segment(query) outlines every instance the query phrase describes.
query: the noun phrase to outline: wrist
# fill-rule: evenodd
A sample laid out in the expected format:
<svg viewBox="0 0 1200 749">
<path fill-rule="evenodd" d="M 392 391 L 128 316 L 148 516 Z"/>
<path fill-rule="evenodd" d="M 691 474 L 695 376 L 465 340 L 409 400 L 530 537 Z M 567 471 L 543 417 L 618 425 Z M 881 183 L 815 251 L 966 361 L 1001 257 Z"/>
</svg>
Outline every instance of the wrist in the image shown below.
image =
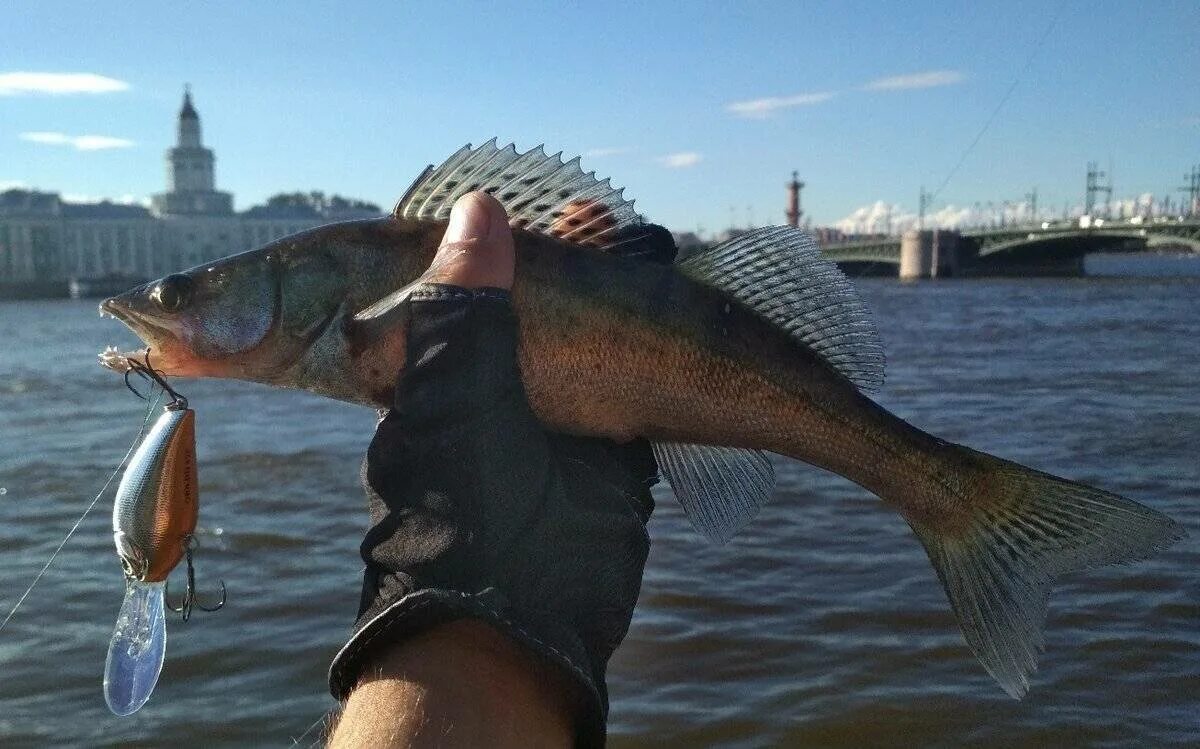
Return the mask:
<svg viewBox="0 0 1200 749">
<path fill-rule="evenodd" d="M 574 742 L 576 717 L 583 701 L 577 687 L 558 670 L 481 620 L 467 618 L 446 623 L 379 650 L 372 659 L 363 663 L 359 681 L 346 702 L 343 725 L 354 726 L 354 735 L 335 732 L 332 745 L 375 745 L 383 736 L 402 746 L 442 745 L 447 738 L 452 746 L 523 747 L 532 746 L 569 746 Z"/>
</svg>

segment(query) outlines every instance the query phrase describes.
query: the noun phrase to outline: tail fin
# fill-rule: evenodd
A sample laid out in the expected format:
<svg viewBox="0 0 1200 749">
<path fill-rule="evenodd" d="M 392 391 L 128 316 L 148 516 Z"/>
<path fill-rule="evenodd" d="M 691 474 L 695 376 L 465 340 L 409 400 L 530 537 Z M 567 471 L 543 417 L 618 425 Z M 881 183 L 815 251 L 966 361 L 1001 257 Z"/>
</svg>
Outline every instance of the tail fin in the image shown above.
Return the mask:
<svg viewBox="0 0 1200 749">
<path fill-rule="evenodd" d="M 958 446 L 963 463 L 976 467 L 961 500 L 968 505 L 965 514 L 952 523 L 907 518 L 922 542 L 945 589 L 966 640 L 982 664 L 1010 696 L 1020 699 L 1029 688 L 1029 679 L 1044 644 L 1042 632 L 1050 589 L 1057 578 L 1073 571 L 1111 563 L 1126 563 L 1145 558 L 1185 536 L 1183 529 L 1165 515 L 1130 500 Z"/>
</svg>

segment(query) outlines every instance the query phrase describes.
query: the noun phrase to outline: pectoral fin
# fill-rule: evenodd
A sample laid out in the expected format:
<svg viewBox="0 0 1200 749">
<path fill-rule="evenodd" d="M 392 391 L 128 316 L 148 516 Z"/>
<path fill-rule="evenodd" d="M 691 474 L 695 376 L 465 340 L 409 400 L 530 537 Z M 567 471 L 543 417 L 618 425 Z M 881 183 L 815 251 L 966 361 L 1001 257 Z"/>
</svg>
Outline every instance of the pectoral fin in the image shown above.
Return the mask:
<svg viewBox="0 0 1200 749">
<path fill-rule="evenodd" d="M 392 337 L 395 331 L 403 329 L 404 317 L 407 313 L 404 304 L 418 287 L 428 282 L 427 277 L 431 275 L 432 268 L 409 284 L 381 298 L 353 315 L 352 324 L 351 339 L 362 345 L 372 345 Z"/>
<path fill-rule="evenodd" d="M 356 313 L 353 317 L 354 323 L 370 323 L 389 319 L 410 295 L 415 287 L 424 281 L 423 277 L 387 295 Z"/>
</svg>

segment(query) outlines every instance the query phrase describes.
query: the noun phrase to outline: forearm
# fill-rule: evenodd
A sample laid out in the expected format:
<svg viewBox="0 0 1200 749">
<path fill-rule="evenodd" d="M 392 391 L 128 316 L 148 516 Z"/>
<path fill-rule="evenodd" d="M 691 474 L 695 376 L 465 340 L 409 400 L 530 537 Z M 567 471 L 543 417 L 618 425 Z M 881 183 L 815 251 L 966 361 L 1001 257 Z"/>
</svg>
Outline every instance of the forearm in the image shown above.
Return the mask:
<svg viewBox="0 0 1200 749">
<path fill-rule="evenodd" d="M 331 747 L 541 747 L 571 747 L 579 698 L 576 688 L 561 673 L 485 623 L 471 619 L 463 619 L 434 628 L 383 650 L 375 661 L 365 669 L 357 687 L 351 692 L 330 742 Z"/>
<path fill-rule="evenodd" d="M 431 268 L 393 311 L 405 326 L 405 365 L 398 379 L 394 407 L 378 425 L 364 464 L 364 484 L 371 520 L 361 548 L 365 566 L 360 610 L 353 634 L 330 665 L 330 692 L 346 707 L 332 739 L 333 746 L 603 747 L 608 706 L 605 676 L 606 663 L 628 628 L 650 543 L 645 526 L 654 505 L 649 491 L 657 472 L 650 446 L 641 440 L 624 445 L 545 432 L 528 404 L 517 363 L 518 326 L 506 291 L 512 281 L 515 248 L 502 207 L 485 193 L 472 193 L 456 202 L 445 239 Z"/>
</svg>

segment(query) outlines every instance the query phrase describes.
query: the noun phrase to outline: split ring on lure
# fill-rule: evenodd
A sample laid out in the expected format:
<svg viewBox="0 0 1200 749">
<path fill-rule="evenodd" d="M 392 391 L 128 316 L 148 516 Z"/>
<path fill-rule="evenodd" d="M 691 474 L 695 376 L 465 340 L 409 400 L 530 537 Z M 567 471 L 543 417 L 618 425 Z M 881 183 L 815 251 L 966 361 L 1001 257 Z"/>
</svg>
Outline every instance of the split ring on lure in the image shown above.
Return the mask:
<svg viewBox="0 0 1200 749">
<path fill-rule="evenodd" d="M 114 541 L 125 573 L 125 594 L 108 650 L 103 684 L 106 702 L 113 713 L 127 716 L 144 706 L 156 684 L 164 660 L 166 637 L 164 607 L 167 575 L 185 556 L 187 561 L 187 586 L 181 605 L 168 607 L 182 613 L 186 622 L 194 605 L 206 611 L 215 611 L 225 604 L 225 587 L 222 581 L 220 602 L 210 608 L 196 603 L 192 557 L 196 544 L 194 533 L 198 515 L 198 490 L 195 448 L 195 413 L 184 398 L 168 386 L 162 376 L 149 366 L 148 356 L 145 364 L 130 358 L 128 374 L 135 372 L 156 382 L 173 398 L 137 449 L 123 475 L 114 501 L 113 518 Z"/>
</svg>

